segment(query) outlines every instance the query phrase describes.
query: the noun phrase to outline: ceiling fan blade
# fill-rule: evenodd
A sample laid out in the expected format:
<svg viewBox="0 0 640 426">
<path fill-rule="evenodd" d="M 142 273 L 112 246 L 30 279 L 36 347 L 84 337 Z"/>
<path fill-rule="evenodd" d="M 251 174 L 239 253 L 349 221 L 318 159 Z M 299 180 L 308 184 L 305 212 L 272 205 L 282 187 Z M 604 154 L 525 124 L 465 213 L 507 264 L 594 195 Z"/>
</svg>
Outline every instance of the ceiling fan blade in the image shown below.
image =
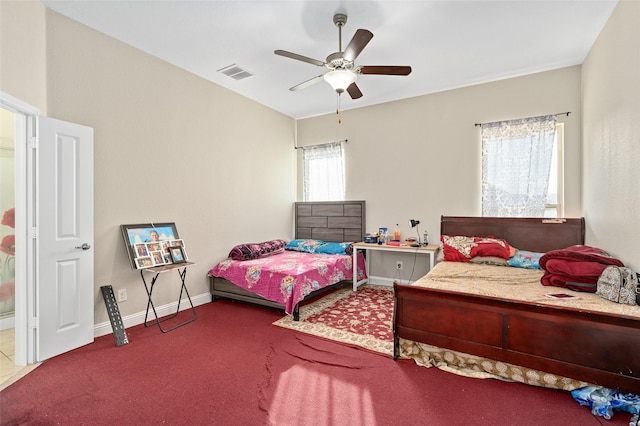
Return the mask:
<svg viewBox="0 0 640 426">
<path fill-rule="evenodd" d="M 360 66 L 358 72 L 364 74 L 392 75 L 400 75 L 405 76 L 410 74 L 412 70 L 410 66 Z"/>
<path fill-rule="evenodd" d="M 301 61 L 309 63 L 315 65 L 320 66 L 324 66 L 325 64 L 324 62 L 311 58 L 283 50 L 276 50 L 273 52 L 277 55 L 278 55 Z"/>
<path fill-rule="evenodd" d="M 289 90 L 292 91 L 297 91 L 308 87 L 318 82 L 323 80 L 323 75 L 319 75 L 290 88 Z"/>
<path fill-rule="evenodd" d="M 356 83 L 355 82 L 348 86 L 347 91 L 352 99 L 357 99 L 363 96 L 363 95 Z"/>
<path fill-rule="evenodd" d="M 371 32 L 365 29 L 358 29 L 349 43 L 345 49 L 343 54 L 343 58 L 349 61 L 354 61 L 368 43 L 372 39 L 373 35 Z"/>
</svg>

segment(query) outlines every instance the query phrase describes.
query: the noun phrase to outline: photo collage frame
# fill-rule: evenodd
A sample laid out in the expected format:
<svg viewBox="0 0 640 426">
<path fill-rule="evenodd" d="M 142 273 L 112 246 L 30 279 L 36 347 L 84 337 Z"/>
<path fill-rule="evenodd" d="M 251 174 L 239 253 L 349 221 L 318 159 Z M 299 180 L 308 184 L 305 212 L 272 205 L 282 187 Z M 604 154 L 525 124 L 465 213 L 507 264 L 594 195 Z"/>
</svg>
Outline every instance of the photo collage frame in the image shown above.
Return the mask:
<svg viewBox="0 0 640 426">
<path fill-rule="evenodd" d="M 175 223 L 155 223 L 127 225 L 121 225 L 122 234 L 124 239 L 132 269 L 143 269 L 175 264 L 186 263 L 188 260 L 184 242 L 179 236 Z"/>
</svg>

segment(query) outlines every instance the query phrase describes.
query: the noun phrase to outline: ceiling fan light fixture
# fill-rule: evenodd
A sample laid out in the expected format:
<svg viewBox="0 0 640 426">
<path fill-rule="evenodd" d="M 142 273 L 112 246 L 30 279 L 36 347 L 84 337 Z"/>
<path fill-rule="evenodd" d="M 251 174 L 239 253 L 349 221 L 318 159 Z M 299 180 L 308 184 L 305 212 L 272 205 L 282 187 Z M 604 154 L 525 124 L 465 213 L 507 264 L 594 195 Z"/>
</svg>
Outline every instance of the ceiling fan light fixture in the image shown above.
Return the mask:
<svg viewBox="0 0 640 426">
<path fill-rule="evenodd" d="M 337 69 L 324 74 L 324 80 L 331 85 L 331 86 L 337 93 L 341 93 L 345 91 L 350 85 L 356 81 L 357 77 L 355 73 L 349 70 Z"/>
</svg>

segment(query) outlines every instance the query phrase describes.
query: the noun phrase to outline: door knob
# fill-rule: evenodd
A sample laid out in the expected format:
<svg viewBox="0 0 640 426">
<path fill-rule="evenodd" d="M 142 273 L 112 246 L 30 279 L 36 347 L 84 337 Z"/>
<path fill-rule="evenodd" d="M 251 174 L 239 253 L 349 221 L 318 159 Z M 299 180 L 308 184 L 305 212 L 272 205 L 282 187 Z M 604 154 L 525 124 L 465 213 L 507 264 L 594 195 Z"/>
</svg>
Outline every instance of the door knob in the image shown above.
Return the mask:
<svg viewBox="0 0 640 426">
<path fill-rule="evenodd" d="M 83 243 L 82 246 L 78 246 L 74 247 L 77 249 L 88 250 L 92 247 L 89 244 L 85 243 Z"/>
</svg>

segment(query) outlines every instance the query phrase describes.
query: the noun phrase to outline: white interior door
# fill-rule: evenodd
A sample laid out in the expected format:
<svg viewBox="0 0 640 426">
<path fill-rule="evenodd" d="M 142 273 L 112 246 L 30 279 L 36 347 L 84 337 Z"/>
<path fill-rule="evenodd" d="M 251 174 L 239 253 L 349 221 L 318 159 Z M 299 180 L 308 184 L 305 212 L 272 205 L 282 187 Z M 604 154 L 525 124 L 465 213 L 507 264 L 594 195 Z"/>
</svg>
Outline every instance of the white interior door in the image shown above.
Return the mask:
<svg viewBox="0 0 640 426">
<path fill-rule="evenodd" d="M 40 116 L 38 120 L 37 167 L 37 223 L 35 232 L 37 244 L 36 277 L 36 355 L 38 362 L 89 343 L 93 341 L 94 315 L 93 195 L 93 129 L 88 127 Z"/>
</svg>

